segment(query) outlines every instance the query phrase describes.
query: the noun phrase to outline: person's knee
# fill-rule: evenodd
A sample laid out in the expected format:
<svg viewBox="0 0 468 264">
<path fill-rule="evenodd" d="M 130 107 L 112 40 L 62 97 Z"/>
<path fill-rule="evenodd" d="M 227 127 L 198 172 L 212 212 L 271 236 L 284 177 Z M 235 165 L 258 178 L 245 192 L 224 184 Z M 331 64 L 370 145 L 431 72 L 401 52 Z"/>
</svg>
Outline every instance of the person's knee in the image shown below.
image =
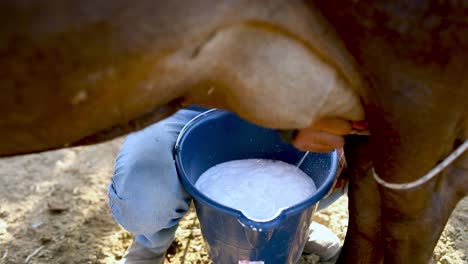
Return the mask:
<svg viewBox="0 0 468 264">
<path fill-rule="evenodd" d="M 155 233 L 163 229 L 171 227 L 176 225 L 180 219 L 189 209 L 190 199 L 185 193 L 179 192 L 148 192 L 145 194 L 137 193 L 133 195 L 128 192 L 122 198 L 116 190 L 112 183 L 109 187 L 109 205 L 113 216 L 117 222 L 127 230 L 135 234 L 142 234 L 146 235 Z M 155 189 L 161 190 L 160 187 Z"/>
<path fill-rule="evenodd" d="M 154 192 L 154 188 L 162 184 L 169 183 L 173 185 L 177 184 L 177 175 L 171 149 L 173 144 L 171 141 L 170 136 L 162 133 L 158 137 L 158 141 L 153 142 L 149 139 L 141 140 L 144 142 L 138 142 L 143 138 L 130 139 L 125 142 L 115 162 L 114 174 L 112 178 L 112 185 L 119 197 L 126 199 L 142 196 L 147 196 Z"/>
<path fill-rule="evenodd" d="M 125 228 L 131 232 L 138 234 L 146 234 L 174 226 L 189 208 L 190 198 L 181 185 L 178 179 L 173 156 L 173 149 L 177 136 L 184 125 L 198 113 L 196 111 L 182 110 L 172 116 L 143 130 L 131 134 L 127 137 L 115 162 L 115 169 L 109 189 L 109 203 L 115 219 Z"/>
<path fill-rule="evenodd" d="M 133 139 L 124 146 L 116 161 L 115 172 L 109 187 L 109 202 L 113 215 L 117 222 L 130 232 L 137 234 L 146 234 L 156 232 L 160 229 L 175 225 L 188 209 L 190 200 L 179 182 L 172 154 L 173 141 L 170 135 L 166 133 L 152 134 L 157 137 L 158 141 L 152 142 L 146 139 L 147 144 L 141 144 Z M 132 144 L 139 144 L 137 148 Z"/>
</svg>

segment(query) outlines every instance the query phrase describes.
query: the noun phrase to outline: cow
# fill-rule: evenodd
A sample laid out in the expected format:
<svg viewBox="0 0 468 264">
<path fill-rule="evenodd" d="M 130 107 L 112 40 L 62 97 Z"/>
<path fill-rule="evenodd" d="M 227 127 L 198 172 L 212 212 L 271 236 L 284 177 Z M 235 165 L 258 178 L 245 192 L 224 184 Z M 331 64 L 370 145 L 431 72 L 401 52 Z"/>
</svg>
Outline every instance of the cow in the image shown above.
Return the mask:
<svg viewBox="0 0 468 264">
<path fill-rule="evenodd" d="M 0 4 L 2 23 L 0 112 L 7 113 L 0 121 L 0 136 L 5 139 L 0 144 L 0 156 L 31 152 L 101 141 L 147 125 L 173 112 L 182 104 L 195 103 L 222 107 L 236 112 L 241 116 L 260 125 L 279 128 L 301 128 L 324 116 L 334 116 L 349 120 L 363 119 L 363 112 L 357 91 L 361 81 L 352 60 L 339 39 L 318 15 L 313 15 L 304 3 L 297 1 L 286 3 L 279 1 L 260 2 L 252 1 L 213 1 L 203 0 L 186 3 L 175 1 L 156 2 L 147 0 L 136 3 L 122 1 L 87 1 L 49 1 L 45 3 L 24 1 L 5 1 Z M 312 107 L 318 100 L 324 105 Z"/>
<path fill-rule="evenodd" d="M 328 118 L 356 121 L 366 118 L 371 134 L 369 138 L 348 136 L 345 147 L 349 164 L 344 173 L 348 178 L 350 220 L 344 246 L 337 262 L 343 263 L 427 263 L 446 222 L 457 202 L 468 193 L 468 157 L 464 154 L 430 181 L 415 187 L 395 190 L 378 183 L 376 178 L 391 183 L 411 182 L 423 176 L 468 138 L 467 98 L 468 94 L 468 19 L 465 15 L 468 9 L 461 1 L 355 1 L 351 0 L 315 1 L 168 1 L 127 1 L 119 0 L 47 1 L 9 0 L 0 2 L 1 23 L 0 44 L 0 156 L 8 156 L 99 142 L 139 129 L 168 115 L 182 105 L 196 103 L 228 109 L 257 124 L 278 129 L 303 129 L 315 122 Z"/>
<path fill-rule="evenodd" d="M 428 263 L 432 252 L 451 213 L 459 200 L 468 194 L 468 155 L 462 156 L 449 168 L 427 183 L 414 188 L 395 190 L 376 183 L 371 166 L 379 177 L 391 183 L 402 183 L 411 182 L 421 177 L 468 138 L 467 105 L 468 91 L 466 72 L 468 74 L 468 27 L 467 6 L 461 2 L 413 1 L 316 1 L 317 6 L 345 42 L 348 49 L 356 60 L 368 83 L 365 95 L 361 94 L 372 133 L 368 148 L 362 147 L 346 148 L 359 153 L 347 154 L 353 161 L 350 178 L 350 223 L 341 258 L 344 263 L 352 263 L 355 257 L 364 263 L 416 263 Z"/>
</svg>

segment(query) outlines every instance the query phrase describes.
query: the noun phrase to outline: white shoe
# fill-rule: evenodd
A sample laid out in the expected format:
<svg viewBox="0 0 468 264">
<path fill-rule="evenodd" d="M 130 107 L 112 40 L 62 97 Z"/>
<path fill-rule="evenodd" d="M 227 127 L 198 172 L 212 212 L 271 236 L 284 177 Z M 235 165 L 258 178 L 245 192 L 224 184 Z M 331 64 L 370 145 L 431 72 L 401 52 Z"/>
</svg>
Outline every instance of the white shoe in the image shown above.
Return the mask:
<svg viewBox="0 0 468 264">
<path fill-rule="evenodd" d="M 309 228 L 309 237 L 307 242 L 304 248 L 304 253 L 313 254 L 320 256 L 321 260 L 325 261 L 329 260 L 335 256 L 339 252 L 340 248 L 340 241 L 338 237 L 329 229 L 323 225 L 319 224 L 313 221 Z"/>
<path fill-rule="evenodd" d="M 138 243 L 134 240 L 131 246 L 127 250 L 125 254 L 123 259 L 118 262 L 118 264 L 163 264 L 165 259 L 165 253 L 161 254 L 161 253 L 158 254 L 143 246 Z"/>
</svg>

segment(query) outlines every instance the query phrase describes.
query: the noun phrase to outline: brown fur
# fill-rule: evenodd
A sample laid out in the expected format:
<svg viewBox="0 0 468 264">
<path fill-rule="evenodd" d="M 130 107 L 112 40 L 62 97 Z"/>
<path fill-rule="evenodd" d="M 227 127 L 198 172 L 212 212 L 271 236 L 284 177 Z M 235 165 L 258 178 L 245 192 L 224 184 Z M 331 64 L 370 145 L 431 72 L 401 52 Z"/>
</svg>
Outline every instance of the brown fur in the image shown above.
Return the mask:
<svg viewBox="0 0 468 264">
<path fill-rule="evenodd" d="M 429 1 L 379 1 L 371 3 L 366 1 L 318 1 L 318 5 L 322 12 L 335 27 L 357 61 L 369 84 L 364 100 L 372 135 L 369 149 L 372 154 L 371 160 L 379 176 L 390 182 L 408 182 L 420 178 L 451 152 L 460 140 L 466 140 L 466 121 L 468 90 L 468 19 L 465 15 L 468 10 L 462 3 Z M 455 165 L 460 169 L 450 168 L 428 183 L 413 190 L 395 191 L 376 185 L 368 169 L 364 171 L 361 159 L 350 167 L 362 168 L 352 176 L 350 190 L 350 227 L 340 262 L 345 263 L 363 262 L 368 263 L 427 263 L 450 214 L 460 198 L 468 193 L 468 172 L 460 167 L 467 162 L 460 158 Z M 370 205 L 365 203 L 363 199 L 375 201 Z"/>
<path fill-rule="evenodd" d="M 449 215 L 458 201 L 468 191 L 467 160 L 464 156 L 431 182 L 413 190 L 393 191 L 377 185 L 370 174 L 372 165 L 382 178 L 391 182 L 406 182 L 419 178 L 453 150 L 459 141 L 467 139 L 468 55 L 467 8 L 456 1 L 318 1 L 306 4 L 302 1 L 119 1 L 12 1 L 0 2 L 0 114 L 0 155 L 12 155 L 104 140 L 144 126 L 175 110 L 179 102 L 214 102 L 262 125 L 279 128 L 301 128 L 322 117 L 333 116 L 354 120 L 363 119 L 363 107 L 372 133 L 370 142 L 352 138 L 346 147 L 350 163 L 347 173 L 350 177 L 350 220 L 347 238 L 339 261 L 343 263 L 427 263 Z"/>
<path fill-rule="evenodd" d="M 269 127 L 286 128 L 304 127 L 323 116 L 337 116 L 353 120 L 363 119 L 363 112 L 357 92 L 362 83 L 354 67 L 354 63 L 333 31 L 323 19 L 301 1 L 218 1 L 198 0 L 187 3 L 179 1 L 97 1 L 85 0 L 81 1 L 46 1 L 42 4 L 31 1 L 7 1 L 0 4 L 0 16 L 3 20 L 3 37 L 0 41 L 0 86 L 0 112 L 5 113 L 0 122 L 0 137 L 10 139 L 0 142 L 0 155 L 9 155 L 97 141 L 124 133 L 139 126 L 128 122 L 145 114 L 153 122 L 151 112 L 156 110 L 159 118 L 175 109 L 170 107 L 165 111 L 157 111 L 158 107 L 173 101 L 216 102 L 250 120 Z M 140 128 L 149 122 L 141 122 Z"/>
</svg>

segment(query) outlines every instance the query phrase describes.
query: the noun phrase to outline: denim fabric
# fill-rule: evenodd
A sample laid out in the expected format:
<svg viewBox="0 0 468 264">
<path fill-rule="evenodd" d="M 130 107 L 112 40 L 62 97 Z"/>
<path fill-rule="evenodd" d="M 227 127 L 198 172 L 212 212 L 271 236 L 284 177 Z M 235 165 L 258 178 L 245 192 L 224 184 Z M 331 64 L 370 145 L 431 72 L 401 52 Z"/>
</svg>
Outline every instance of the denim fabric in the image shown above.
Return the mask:
<svg viewBox="0 0 468 264">
<path fill-rule="evenodd" d="M 171 116 L 140 131 L 131 134 L 127 137 L 115 162 L 115 169 L 109 189 L 109 205 L 116 221 L 135 236 L 136 241 L 157 253 L 165 252 L 172 242 L 179 221 L 189 209 L 191 198 L 184 190 L 178 179 L 173 156 L 173 148 L 178 135 L 183 126 L 201 112 L 183 108 Z"/>
</svg>

